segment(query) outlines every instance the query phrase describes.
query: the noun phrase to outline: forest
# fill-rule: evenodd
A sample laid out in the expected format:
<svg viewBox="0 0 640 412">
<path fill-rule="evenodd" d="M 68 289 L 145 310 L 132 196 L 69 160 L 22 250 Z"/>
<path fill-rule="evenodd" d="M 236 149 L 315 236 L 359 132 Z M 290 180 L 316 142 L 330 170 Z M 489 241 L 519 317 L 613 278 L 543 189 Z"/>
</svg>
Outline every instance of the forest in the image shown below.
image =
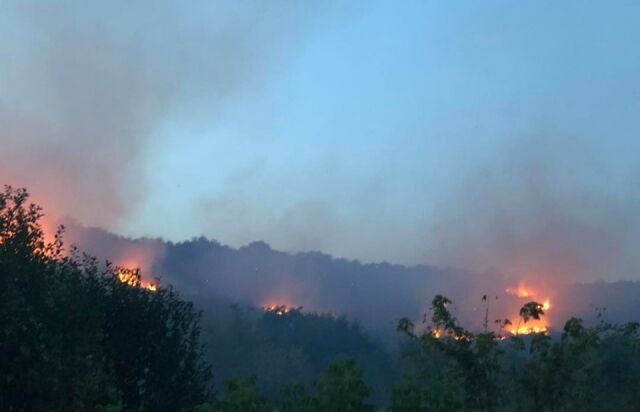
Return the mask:
<svg viewBox="0 0 640 412">
<path fill-rule="evenodd" d="M 398 319 L 395 342 L 382 342 L 355 322 L 337 314 L 307 312 L 304 308 L 280 306 L 261 308 L 227 304 L 214 299 L 200 299 L 196 307 L 169 284 L 146 284 L 136 268 L 118 267 L 65 246 L 63 227 L 52 237 L 45 236 L 42 225 L 43 210 L 31 202 L 26 190 L 6 187 L 0 196 L 0 411 L 136 411 L 263 412 L 288 411 L 323 412 L 393 411 L 637 411 L 640 400 L 640 323 L 608 323 L 602 315 L 594 325 L 573 316 L 555 333 L 509 334 L 509 325 L 522 325 L 545 316 L 545 305 L 532 299 L 521 307 L 518 319 L 483 319 L 481 330 L 467 329 L 457 318 L 451 300 L 442 294 L 423 297 L 431 304 L 422 322 L 414 324 L 409 318 Z M 480 295 L 479 299 L 488 306 L 490 297 Z"/>
</svg>

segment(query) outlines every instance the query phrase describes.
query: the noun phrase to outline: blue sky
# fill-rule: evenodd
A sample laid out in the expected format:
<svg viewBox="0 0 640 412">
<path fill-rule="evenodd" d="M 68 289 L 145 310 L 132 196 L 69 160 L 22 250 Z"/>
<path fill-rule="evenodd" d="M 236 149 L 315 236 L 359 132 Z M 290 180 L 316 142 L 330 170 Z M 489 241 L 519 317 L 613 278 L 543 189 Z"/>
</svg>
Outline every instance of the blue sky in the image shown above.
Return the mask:
<svg viewBox="0 0 640 412">
<path fill-rule="evenodd" d="M 0 109 L 8 123 L 19 115 L 29 120 L 29 128 L 17 125 L 0 138 L 19 148 L 11 150 L 16 164 L 1 173 L 38 189 L 38 173 L 85 175 L 87 180 L 66 190 L 86 206 L 59 201 L 58 208 L 88 224 L 97 224 L 130 236 L 149 235 L 179 240 L 202 234 L 236 246 L 261 238 L 284 251 L 319 249 L 344 257 L 410 263 L 439 261 L 433 228 L 452 218 L 447 212 L 460 207 L 460 193 L 475 176 L 492 169 L 488 192 L 497 191 L 530 150 L 536 153 L 533 169 L 552 170 L 565 177 L 550 176 L 568 187 L 563 192 L 598 199 L 613 198 L 624 205 L 637 201 L 640 97 L 640 2 L 373 1 L 369 2 L 323 2 L 169 3 L 150 13 L 143 5 L 132 11 L 125 5 L 94 7 L 72 2 L 37 8 L 9 1 L 0 20 L 0 56 L 10 63 L 0 70 Z M 64 145 L 80 157 L 94 158 L 101 168 L 109 168 L 113 154 L 135 141 L 120 174 L 109 172 L 106 180 L 89 161 L 70 172 L 53 160 L 34 173 L 20 163 L 34 160 L 29 147 Z M 92 114 L 107 132 L 92 136 L 72 119 L 94 107 Z M 523 209 L 516 201 L 496 204 L 477 199 L 489 208 Z M 55 75 L 40 67 L 72 68 L 79 76 Z M 62 82 L 66 88 L 52 98 L 52 84 Z M 50 123 L 34 132 L 30 128 L 44 117 Z M 102 189 L 113 196 L 105 201 L 92 194 Z M 103 102 L 124 108 L 113 115 Z M 58 137 L 67 130 L 85 137 Z M 136 98 L 121 99 L 118 87 Z M 63 107 L 58 114 L 49 112 L 50 106 Z M 50 57 L 61 48 L 63 57 Z M 67 103 L 74 98 L 83 105 Z"/>
</svg>

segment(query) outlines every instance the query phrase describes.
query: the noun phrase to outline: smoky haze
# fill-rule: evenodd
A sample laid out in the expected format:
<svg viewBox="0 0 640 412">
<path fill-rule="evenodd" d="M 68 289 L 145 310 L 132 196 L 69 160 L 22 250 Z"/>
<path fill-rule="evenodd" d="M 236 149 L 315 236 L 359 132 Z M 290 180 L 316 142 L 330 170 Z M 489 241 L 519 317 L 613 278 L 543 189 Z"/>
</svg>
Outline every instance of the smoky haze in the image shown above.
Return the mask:
<svg viewBox="0 0 640 412">
<path fill-rule="evenodd" d="M 314 24 L 320 10 L 315 7 L 301 7 L 291 2 L 248 2 L 224 4 L 203 1 L 198 10 L 181 7 L 179 2 L 148 3 L 110 2 L 99 5 L 82 2 L 9 2 L 0 4 L 0 117 L 1 176 L 4 183 L 29 188 L 39 202 L 55 215 L 69 215 L 84 223 L 109 227 L 129 216 L 145 195 L 148 178 L 144 170 L 145 153 L 161 141 L 163 129 L 171 119 L 187 116 L 197 125 L 198 117 L 215 117 L 229 98 L 253 90 L 259 90 L 272 62 L 283 58 Z"/>
<path fill-rule="evenodd" d="M 557 285 L 597 280 L 638 279 L 640 230 L 640 175 L 630 150 L 601 135 L 585 139 L 560 130 L 520 138 L 509 136 L 504 147 L 489 155 L 462 181 L 443 179 L 447 187 L 428 195 L 380 208 L 390 198 L 407 199 L 418 190 L 420 178 L 434 170 L 408 167 L 407 188 L 393 192 L 398 180 L 386 170 L 401 164 L 410 152 L 421 152 L 408 141 L 387 163 L 362 155 L 363 178 L 340 188 L 341 181 L 349 181 L 349 168 L 343 173 L 329 161 L 319 175 L 333 175 L 324 184 L 322 179 L 293 189 L 310 189 L 314 196 L 298 201 L 267 226 L 263 215 L 282 206 L 278 202 L 285 179 L 268 179 L 260 163 L 229 179 L 229 195 L 215 193 L 203 203 L 205 232 L 215 239 L 222 226 L 246 240 L 261 226 L 260 237 L 286 245 L 288 249 L 332 250 L 344 257 L 359 251 L 372 262 L 391 249 L 394 256 L 409 256 L 425 265 L 363 264 L 318 253 L 283 253 L 259 242 L 235 249 L 204 238 L 178 243 L 147 239 L 132 240 L 72 223 L 68 236 L 84 250 L 122 265 L 141 266 L 145 273 L 159 275 L 188 293 L 256 305 L 279 303 L 347 314 L 386 331 L 400 315 L 419 319 L 434 293 L 444 293 L 459 302 L 462 315 L 477 320 L 481 296 L 499 294 L 522 278 L 548 291 Z M 148 154 L 162 145 L 163 133 L 174 121 L 198 127 L 200 121 L 223 117 L 225 107 L 234 99 L 260 92 L 271 76 L 321 20 L 325 8 L 296 2 L 199 3 L 200 8 L 183 8 L 180 3 L 110 2 L 103 4 L 5 1 L 0 6 L 0 171 L 1 182 L 28 188 L 49 215 L 69 215 L 86 225 L 112 229 L 136 212 L 153 182 L 144 166 Z M 265 207 L 260 197 L 244 199 L 241 193 L 270 186 Z M 363 141 L 354 146 L 334 144 L 340 150 L 358 155 L 371 143 Z M 457 159 L 441 173 L 455 175 L 453 168 L 467 166 Z M 415 211 L 432 205 L 436 205 L 428 220 Z M 446 129 L 462 148 L 461 129 Z M 595 294 L 583 305 L 609 305 L 614 299 L 595 304 Z M 591 136 L 590 130 L 574 128 L 579 136 Z M 395 141 L 379 151 L 394 153 Z M 287 140 L 282 151 L 287 153 L 292 141 Z M 580 301 L 576 291 L 570 302 Z M 488 139 L 486 130 L 478 139 Z M 600 151 L 614 149 L 603 157 Z M 420 148 L 431 150 L 430 142 Z"/>
<path fill-rule="evenodd" d="M 636 252 L 640 236 L 640 220 L 638 214 L 640 203 L 640 188 L 633 176 L 637 176 L 637 165 L 619 174 L 613 173 L 609 162 L 603 162 L 595 144 L 584 138 L 567 138 L 533 136 L 513 141 L 472 172 L 459 188 L 439 201 L 434 226 L 427 231 L 427 261 L 475 270 L 494 268 L 508 275 L 540 282 L 559 282 L 625 279 L 638 279 L 640 258 Z"/>
<path fill-rule="evenodd" d="M 580 316 L 595 323 L 598 309 L 607 308 L 607 321 L 618 322 L 630 321 L 640 307 L 640 284 L 636 282 L 584 283 L 555 283 L 552 288 L 539 280 L 528 283 L 536 293 L 526 298 L 518 298 L 505 291 L 518 285 L 518 280 L 497 272 L 477 272 L 423 265 L 407 266 L 388 263 L 366 264 L 353 260 L 339 259 L 320 252 L 288 253 L 275 250 L 264 242 L 255 242 L 239 248 L 234 248 L 203 238 L 176 243 L 153 239 L 130 239 L 95 228 L 87 228 L 69 220 L 66 237 L 73 239 L 82 250 L 119 265 L 141 268 L 146 281 L 158 276 L 162 284 L 172 284 L 184 295 L 202 307 L 207 307 L 213 302 L 261 307 L 271 305 L 302 306 L 305 310 L 344 315 L 359 322 L 369 330 L 391 336 L 400 318 L 406 316 L 420 326 L 435 294 L 443 294 L 454 301 L 453 312 L 467 327 L 481 329 L 488 301 L 490 327 L 495 328 L 493 321 L 506 318 L 517 319 L 519 308 L 525 301 L 550 299 L 553 307 L 547 314 L 550 326 L 557 329 L 571 316 Z"/>
</svg>

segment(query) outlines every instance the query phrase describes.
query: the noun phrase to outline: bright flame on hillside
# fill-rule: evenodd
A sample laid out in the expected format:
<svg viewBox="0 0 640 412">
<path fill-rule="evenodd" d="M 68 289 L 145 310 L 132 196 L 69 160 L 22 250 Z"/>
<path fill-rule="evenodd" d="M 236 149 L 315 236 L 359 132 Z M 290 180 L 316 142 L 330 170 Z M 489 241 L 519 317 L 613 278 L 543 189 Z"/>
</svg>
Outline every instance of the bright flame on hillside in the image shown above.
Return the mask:
<svg viewBox="0 0 640 412">
<path fill-rule="evenodd" d="M 121 282 L 133 287 L 139 287 L 155 293 L 158 289 L 158 286 L 156 282 L 148 281 L 149 277 L 139 275 L 152 266 L 150 265 L 151 257 L 144 253 L 144 251 L 139 249 L 129 250 L 125 259 L 118 259 L 118 264 L 116 267 L 118 271 L 118 278 Z M 133 270 L 128 268 L 136 268 Z"/>
<path fill-rule="evenodd" d="M 508 288 L 504 291 L 510 295 L 520 298 L 522 304 L 532 301 L 540 302 L 542 310 L 546 312 L 538 319 L 531 318 L 526 322 L 523 321 L 519 313 L 510 319 L 520 319 L 513 323 L 512 327 L 507 330 L 514 335 L 519 335 L 535 333 L 546 333 L 549 329 L 549 323 L 546 314 L 552 307 L 551 302 L 549 298 L 541 299 L 537 290 L 527 286 L 521 281 L 516 288 Z"/>
<path fill-rule="evenodd" d="M 534 333 L 541 333 L 541 332 L 545 333 L 548 331 L 547 327 L 543 326 L 530 326 L 526 324 L 517 328 L 513 328 L 509 330 L 510 333 L 514 335 L 524 335 Z"/>
<path fill-rule="evenodd" d="M 125 272 L 119 272 L 118 274 L 118 278 L 121 282 L 126 284 L 130 286 L 136 286 L 138 282 L 137 278 L 136 277 L 133 273 Z"/>
<path fill-rule="evenodd" d="M 153 292 L 157 291 L 158 286 L 154 283 L 141 280 L 136 274 L 135 272 L 131 271 L 126 271 L 122 270 L 118 272 L 118 277 L 119 281 L 132 287 L 140 287 L 147 290 Z"/>
<path fill-rule="evenodd" d="M 272 313 L 278 316 L 283 316 L 292 311 L 293 309 L 290 307 L 286 305 L 280 304 L 268 304 L 263 306 L 264 311 Z"/>
</svg>

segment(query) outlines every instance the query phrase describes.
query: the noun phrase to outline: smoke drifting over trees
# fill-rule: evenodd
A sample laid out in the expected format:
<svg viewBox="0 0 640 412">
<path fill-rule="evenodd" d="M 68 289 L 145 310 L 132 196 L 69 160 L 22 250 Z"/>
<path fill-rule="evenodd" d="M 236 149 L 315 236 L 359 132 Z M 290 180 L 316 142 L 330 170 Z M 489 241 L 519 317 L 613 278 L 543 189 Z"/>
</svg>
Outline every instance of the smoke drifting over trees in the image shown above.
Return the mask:
<svg viewBox="0 0 640 412">
<path fill-rule="evenodd" d="M 0 69 L 2 83 L 0 97 L 0 144 L 2 148 L 1 177 L 19 187 L 28 187 L 52 215 L 71 216 L 85 223 L 111 227 L 132 214 L 145 194 L 150 171 L 145 169 L 145 157 L 163 137 L 168 123 L 188 116 L 196 126 L 203 117 L 217 116 L 230 97 L 259 90 L 271 64 L 287 55 L 287 50 L 313 26 L 315 8 L 302 8 L 287 2 L 276 2 L 258 7 L 253 3 L 207 4 L 204 12 L 182 7 L 180 2 L 134 4 L 118 1 L 100 5 L 78 2 L 60 4 L 44 2 L 30 3 L 8 1 L 0 5 L 0 60 L 5 62 Z"/>
<path fill-rule="evenodd" d="M 8 184 L 0 194 L 0 412 L 33 411 L 222 412 L 523 411 L 636 411 L 640 402 L 640 185 L 640 80 L 640 4 L 611 5 L 564 2 L 550 6 L 536 2 L 305 2 L 298 0 L 38 1 L 0 0 L 0 184 Z"/>
<path fill-rule="evenodd" d="M 639 363 L 640 323 L 634 322 L 610 324 L 599 315 L 597 325 L 586 327 L 581 319 L 573 317 L 566 321 L 560 335 L 544 330 L 523 334 L 504 335 L 503 327 L 513 322 L 501 321 L 499 333 L 488 329 L 488 309 L 493 297 L 485 295 L 481 299 L 486 309 L 483 332 L 475 332 L 462 326 L 450 299 L 438 293 L 433 299 L 420 329 L 408 317 L 398 320 L 399 347 L 391 353 L 347 319 L 327 314 L 306 314 L 297 309 L 270 305 L 262 311 L 225 306 L 213 296 L 200 296 L 192 290 L 187 293 L 205 310 L 203 336 L 198 312 L 169 285 L 144 286 L 137 271 L 100 264 L 91 255 L 63 254 L 64 241 L 59 233 L 51 244 L 42 235 L 40 208 L 27 202 L 27 192 L 6 187 L 0 198 L 0 313 L 3 320 L 0 330 L 0 383 L 2 389 L 1 410 L 116 410 L 165 411 L 181 410 L 234 412 L 239 411 L 270 412 L 276 410 L 331 412 L 375 410 L 372 401 L 393 411 L 440 410 L 553 410 L 560 409 L 597 410 L 630 410 L 636 405 Z M 256 266 L 279 267 L 276 262 L 297 257 L 272 251 L 265 243 L 256 243 L 246 247 Z M 110 242 L 113 253 L 123 241 L 141 252 L 152 250 L 153 240 L 132 241 L 89 229 L 87 237 Z M 552 306 L 531 300 L 523 305 L 519 314 L 524 324 L 545 315 Z M 225 398 L 219 400 L 212 391 L 211 366 L 224 377 Z M 217 244 L 201 240 L 199 250 L 188 243 L 186 253 L 193 262 Z M 519 286 L 515 294 L 530 299 L 537 292 Z M 237 261 L 215 258 L 233 268 Z M 207 284 L 191 277 L 189 286 Z M 628 294 L 632 285 L 620 284 Z M 201 338 L 211 346 L 206 350 L 201 344 Z M 173 245 L 167 245 L 164 261 Z M 604 288 L 597 284 L 601 297 Z"/>
<path fill-rule="evenodd" d="M 160 277 L 162 281 L 175 285 L 184 295 L 204 304 L 211 299 L 260 307 L 271 305 L 303 306 L 305 310 L 347 315 L 368 329 L 380 332 L 391 332 L 400 316 L 409 316 L 418 323 L 428 304 L 429 297 L 439 293 L 449 296 L 457 303 L 456 310 L 461 321 L 472 328 L 480 328 L 485 314 L 485 307 L 481 299 L 484 294 L 491 298 L 490 320 L 507 317 L 517 317 L 517 310 L 523 301 L 505 289 L 517 287 L 519 279 L 496 272 L 474 272 L 430 266 L 405 266 L 386 263 L 368 264 L 336 258 L 317 252 L 290 254 L 274 250 L 262 241 L 236 249 L 202 238 L 180 243 L 165 242 L 155 239 L 127 239 L 99 229 L 84 227 L 69 221 L 67 237 L 86 251 L 121 264 L 142 267 L 143 275 Z M 591 323 L 596 320 L 598 308 L 607 308 L 605 315 L 610 321 L 623 322 L 633 320 L 633 315 L 640 307 L 640 301 L 636 298 L 640 285 L 636 282 L 596 283 L 573 283 L 567 279 L 554 281 L 544 276 L 529 278 L 529 284 L 542 300 L 550 297 L 554 309 L 547 314 L 552 328 L 559 328 L 562 321 L 577 313 Z"/>
<path fill-rule="evenodd" d="M 535 102 L 532 115 L 516 127 L 505 121 L 507 132 L 492 140 L 492 129 L 464 127 L 460 123 L 483 120 L 484 110 L 472 105 L 473 118 L 455 118 L 455 129 L 448 124 L 420 125 L 393 132 L 398 144 L 381 143 L 364 162 L 368 168 L 346 167 L 331 147 L 317 170 L 304 170 L 307 179 L 280 200 L 279 191 L 296 180 L 273 171 L 272 159 L 234 159 L 235 168 L 182 211 L 181 215 L 197 216 L 191 223 L 197 231 L 186 236 L 203 234 L 237 246 L 256 235 L 286 251 L 327 250 L 339 256 L 451 266 L 480 272 L 492 268 L 519 276 L 546 276 L 568 280 L 633 279 L 640 265 L 634 248 L 640 238 L 637 215 L 640 200 L 637 165 L 631 153 L 638 150 L 637 139 L 619 139 L 632 133 L 583 122 L 552 122 L 548 117 L 537 118 L 540 102 Z M 197 3 L 199 7 L 181 7 L 180 1 L 159 4 L 119 2 L 97 5 L 80 2 L 59 4 L 6 1 L 0 7 L 0 74 L 0 142 L 1 150 L 0 175 L 5 183 L 27 188 L 51 215 L 68 215 L 85 224 L 119 232 L 129 228 L 146 200 L 155 175 L 174 172 L 149 163 L 170 133 L 181 147 L 195 143 L 180 136 L 226 117 L 225 109 L 238 100 L 249 100 L 269 88 L 272 76 L 293 64 L 309 38 L 352 13 L 332 4 L 302 6 L 296 2 Z M 408 154 L 424 152 L 430 158 L 449 153 L 436 147 L 439 139 L 450 139 L 459 152 L 446 169 L 425 168 L 412 162 L 399 174 Z M 499 17 L 483 15 L 453 45 L 469 47 L 467 36 L 482 38 Z M 612 102 L 632 112 L 637 98 L 615 89 L 621 98 Z M 299 147 L 288 157 L 293 142 L 287 140 L 279 145 L 284 157 L 305 158 Z M 465 153 L 481 147 L 488 153 L 467 159 Z M 440 173 L 449 177 L 433 193 L 428 185 L 438 185 Z M 218 153 L 206 153 L 213 170 Z M 181 197 L 180 188 L 172 187 L 168 197 Z M 264 185 L 270 188 L 267 194 L 253 195 Z M 633 74 L 636 60 L 626 63 Z M 617 120 L 629 122 L 622 112 Z M 593 106 L 603 112 L 602 101 Z M 346 112 L 349 119 L 360 112 Z M 211 132 L 210 140 L 222 138 Z M 308 96 L 311 102 L 322 96 Z"/>
<path fill-rule="evenodd" d="M 476 271 L 495 268 L 510 275 L 525 278 L 535 278 L 539 282 L 564 282 L 624 279 L 637 279 L 640 259 L 636 251 L 640 236 L 638 213 L 640 209 L 640 187 L 631 179 L 638 171 L 636 165 L 616 174 L 601 160 L 593 145 L 583 138 L 574 139 L 534 136 L 516 141 L 492 156 L 490 161 L 476 170 L 454 194 L 441 200 L 435 224 L 425 237 L 426 246 L 425 253 L 433 263 L 450 264 Z"/>
</svg>

